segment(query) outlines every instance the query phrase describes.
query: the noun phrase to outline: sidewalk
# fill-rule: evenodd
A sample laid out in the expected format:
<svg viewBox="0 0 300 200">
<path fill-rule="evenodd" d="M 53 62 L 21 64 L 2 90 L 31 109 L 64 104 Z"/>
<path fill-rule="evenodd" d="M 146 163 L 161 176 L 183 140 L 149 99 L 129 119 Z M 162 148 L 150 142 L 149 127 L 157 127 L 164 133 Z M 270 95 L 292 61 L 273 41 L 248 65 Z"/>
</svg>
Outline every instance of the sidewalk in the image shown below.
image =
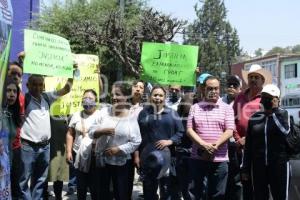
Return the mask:
<svg viewBox="0 0 300 200">
<path fill-rule="evenodd" d="M 142 194 L 142 183 L 138 182 L 137 183 L 135 179 L 135 181 L 133 191 L 133 200 L 137 200 L 139 199 L 138 196 Z M 64 200 L 76 200 L 77 198 L 76 193 L 72 195 L 68 196 L 66 196 L 67 186 L 67 182 L 64 182 L 63 193 L 62 195 L 63 199 Z M 48 200 L 55 200 L 53 189 L 53 182 L 49 182 L 49 191 L 52 196 L 48 198 L 50 199 Z M 87 200 L 91 200 L 89 193 L 88 194 Z"/>
</svg>

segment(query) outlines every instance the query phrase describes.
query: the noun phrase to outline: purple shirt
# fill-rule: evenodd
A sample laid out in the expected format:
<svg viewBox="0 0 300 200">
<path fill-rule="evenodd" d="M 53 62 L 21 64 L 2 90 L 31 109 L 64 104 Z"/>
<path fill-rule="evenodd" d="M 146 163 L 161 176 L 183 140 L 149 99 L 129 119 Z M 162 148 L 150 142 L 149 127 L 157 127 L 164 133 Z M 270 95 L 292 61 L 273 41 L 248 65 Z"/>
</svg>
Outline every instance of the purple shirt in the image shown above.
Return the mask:
<svg viewBox="0 0 300 200">
<path fill-rule="evenodd" d="M 198 103 L 193 105 L 190 110 L 187 123 L 187 128 L 192 128 L 199 136 L 204 141 L 212 144 L 216 142 L 226 130 L 235 130 L 234 115 L 233 108 L 232 110 L 231 106 L 219 100 L 217 103 L 213 104 L 209 102 L 202 101 Z M 218 151 L 216 151 L 212 160 L 214 162 L 219 162 L 228 161 L 227 142 L 226 142 L 221 146 L 219 147 Z M 192 152 L 191 157 L 195 159 L 204 159 L 197 155 L 198 145 L 193 142 L 192 148 Z"/>
</svg>

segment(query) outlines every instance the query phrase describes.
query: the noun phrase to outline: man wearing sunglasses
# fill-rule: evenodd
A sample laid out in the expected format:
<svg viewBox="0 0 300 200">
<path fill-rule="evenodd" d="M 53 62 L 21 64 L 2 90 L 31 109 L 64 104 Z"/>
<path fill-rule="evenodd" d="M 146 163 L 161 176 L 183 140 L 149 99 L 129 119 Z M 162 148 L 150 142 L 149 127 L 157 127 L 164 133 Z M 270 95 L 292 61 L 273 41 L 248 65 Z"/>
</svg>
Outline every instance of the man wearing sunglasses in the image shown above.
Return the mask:
<svg viewBox="0 0 300 200">
<path fill-rule="evenodd" d="M 226 190 L 225 199 L 228 200 L 237 200 L 241 198 L 242 190 L 242 186 L 240 180 L 240 171 L 238 158 L 237 149 L 237 144 L 234 139 L 235 138 L 231 137 L 228 142 L 228 153 L 229 159 L 228 172 L 228 176 Z M 222 96 L 222 101 L 228 104 L 232 107 L 235 99 L 239 94 L 241 91 L 242 82 L 240 78 L 236 75 L 232 75 L 227 78 L 226 90 L 226 94 L 223 98 Z"/>
<path fill-rule="evenodd" d="M 226 95 L 223 98 L 222 96 L 222 101 L 232 106 L 233 106 L 234 101 L 236 97 L 241 91 L 242 82 L 240 78 L 238 76 L 234 75 L 230 76 L 227 79 Z"/>
</svg>

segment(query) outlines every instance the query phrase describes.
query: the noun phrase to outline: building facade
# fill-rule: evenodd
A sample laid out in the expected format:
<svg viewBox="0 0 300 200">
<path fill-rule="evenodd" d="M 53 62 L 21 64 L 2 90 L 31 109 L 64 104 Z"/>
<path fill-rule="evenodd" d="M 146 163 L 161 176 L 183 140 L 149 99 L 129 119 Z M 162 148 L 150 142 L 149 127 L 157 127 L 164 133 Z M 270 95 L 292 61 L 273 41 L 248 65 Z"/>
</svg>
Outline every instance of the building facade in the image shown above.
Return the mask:
<svg viewBox="0 0 300 200">
<path fill-rule="evenodd" d="M 293 54 L 295 55 L 273 55 L 259 58 L 250 60 L 244 62 L 233 64 L 231 67 L 232 74 L 235 74 L 242 77 L 241 72 L 243 70 L 249 70 L 252 64 L 258 64 L 272 73 L 272 79 L 273 83 L 277 85 L 280 89 L 281 93 L 281 104 L 284 108 L 288 110 L 289 114 L 294 117 L 293 118 L 296 123 L 300 125 L 300 55 Z M 246 89 L 248 87 L 243 83 L 243 89 Z"/>
</svg>

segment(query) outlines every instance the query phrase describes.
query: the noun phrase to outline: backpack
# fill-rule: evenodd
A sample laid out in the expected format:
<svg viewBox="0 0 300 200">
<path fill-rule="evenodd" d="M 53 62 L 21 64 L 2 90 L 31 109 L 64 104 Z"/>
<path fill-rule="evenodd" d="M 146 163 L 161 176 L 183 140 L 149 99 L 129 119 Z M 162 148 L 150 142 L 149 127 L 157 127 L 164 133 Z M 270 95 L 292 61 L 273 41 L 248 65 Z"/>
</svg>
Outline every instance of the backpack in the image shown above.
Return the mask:
<svg viewBox="0 0 300 200">
<path fill-rule="evenodd" d="M 290 157 L 292 157 L 300 153 L 300 127 L 295 124 L 293 118 L 289 117 L 289 130 L 286 130 L 281 124 L 275 114 L 273 114 L 273 118 L 275 122 L 278 127 L 285 135 L 286 142 L 288 146 L 288 152 Z"/>
<path fill-rule="evenodd" d="M 295 124 L 293 120 L 291 120 L 290 127 L 290 131 L 288 135 L 286 136 L 286 140 L 290 150 L 290 154 L 292 155 L 296 155 L 300 153 L 300 127 Z"/>
<path fill-rule="evenodd" d="M 26 93 L 25 96 L 25 111 L 30 102 L 31 98 L 31 94 L 30 93 Z M 50 110 L 51 103 L 50 105 L 50 100 L 47 94 L 45 93 L 43 93 L 41 94 L 43 98 L 44 98 L 47 103 L 49 107 Z"/>
</svg>

